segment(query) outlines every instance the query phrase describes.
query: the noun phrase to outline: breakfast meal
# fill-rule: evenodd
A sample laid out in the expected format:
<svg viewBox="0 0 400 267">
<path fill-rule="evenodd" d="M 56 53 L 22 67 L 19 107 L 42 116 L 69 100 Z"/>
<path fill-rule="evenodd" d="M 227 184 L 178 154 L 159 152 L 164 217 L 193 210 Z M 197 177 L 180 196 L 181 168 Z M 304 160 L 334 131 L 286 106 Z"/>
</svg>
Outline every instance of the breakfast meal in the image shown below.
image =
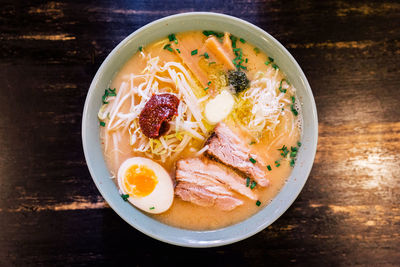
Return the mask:
<svg viewBox="0 0 400 267">
<path fill-rule="evenodd" d="M 198 230 L 211 230 L 234 224 L 250 217 L 271 201 L 282 188 L 296 163 L 296 158 L 301 146 L 302 120 L 300 105 L 294 88 L 274 59 L 242 38 L 229 33 L 207 30 L 168 34 L 165 38 L 139 48 L 116 74 L 101 99 L 102 105 L 98 113 L 100 128 L 100 137 L 105 160 L 122 198 L 158 221 L 180 228 Z"/>
</svg>

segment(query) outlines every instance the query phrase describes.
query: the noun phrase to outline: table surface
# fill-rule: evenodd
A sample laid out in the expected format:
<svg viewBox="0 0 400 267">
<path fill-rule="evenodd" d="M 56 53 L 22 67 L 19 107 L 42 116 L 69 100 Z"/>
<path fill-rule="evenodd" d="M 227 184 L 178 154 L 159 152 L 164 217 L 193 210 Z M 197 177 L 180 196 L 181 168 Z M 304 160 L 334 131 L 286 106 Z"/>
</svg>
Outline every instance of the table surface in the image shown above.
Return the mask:
<svg viewBox="0 0 400 267">
<path fill-rule="evenodd" d="M 186 1 L 143 0 L 139 1 L 28 1 L 2 0 L 0 12 L 0 115 L 0 265 L 131 264 L 142 266 L 170 263 L 178 264 L 191 263 L 213 265 L 343 265 L 395 266 L 400 264 L 400 39 L 400 4 L 393 1 L 344 1 L 338 0 L 316 1 Z M 91 81 L 101 63 L 112 49 L 131 32 L 156 19 L 169 15 L 188 11 L 211 11 L 233 15 L 255 24 L 276 37 L 292 54 L 303 68 L 313 90 L 319 115 L 319 144 L 314 166 L 303 191 L 285 214 L 269 227 L 253 237 L 232 245 L 207 249 L 192 249 L 173 246 L 151 239 L 128 225 L 106 204 L 93 183 L 85 163 L 81 141 L 81 119 L 84 101 Z"/>
</svg>

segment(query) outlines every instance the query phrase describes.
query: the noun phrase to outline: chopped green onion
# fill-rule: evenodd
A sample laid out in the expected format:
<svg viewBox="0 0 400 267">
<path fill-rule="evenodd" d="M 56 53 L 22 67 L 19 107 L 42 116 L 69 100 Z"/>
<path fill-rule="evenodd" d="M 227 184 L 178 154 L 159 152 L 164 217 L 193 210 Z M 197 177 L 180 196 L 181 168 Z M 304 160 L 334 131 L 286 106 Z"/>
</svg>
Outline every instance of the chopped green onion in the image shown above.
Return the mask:
<svg viewBox="0 0 400 267">
<path fill-rule="evenodd" d="M 289 152 L 289 151 L 285 145 L 282 145 L 284 146 L 280 149 L 278 149 L 278 151 L 282 151 L 281 154 L 283 157 L 286 157 Z"/>
<path fill-rule="evenodd" d="M 235 35 L 230 35 L 230 38 L 232 42 L 232 48 L 236 48 L 237 37 L 233 36 Z"/>
<path fill-rule="evenodd" d="M 283 80 L 280 81 L 279 91 L 283 93 L 286 93 L 287 90 L 286 89 L 282 89 L 282 84 Z"/>
<path fill-rule="evenodd" d="M 211 84 L 211 81 L 210 81 L 206 84 L 209 85 Z"/>
<path fill-rule="evenodd" d="M 207 87 L 203 89 L 205 90 L 203 91 L 207 91 L 209 88 L 209 87 Z"/>
<path fill-rule="evenodd" d="M 245 61 L 245 63 L 248 63 L 248 58 L 246 58 Z"/>
<path fill-rule="evenodd" d="M 246 179 L 246 187 L 249 187 L 250 183 L 250 179 L 248 176 Z"/>
<path fill-rule="evenodd" d="M 116 96 L 116 88 L 112 89 L 109 88 L 108 91 L 109 89 L 109 96 Z"/>
<path fill-rule="evenodd" d="M 216 62 L 211 62 L 210 61 L 209 66 L 213 64 L 216 64 Z"/>
<path fill-rule="evenodd" d="M 296 157 L 297 153 L 298 152 L 294 151 L 290 153 L 290 157 L 293 157 L 291 158 Z"/>
<path fill-rule="evenodd" d="M 291 159 L 290 164 L 290 165 L 292 168 L 295 164 L 295 159 L 293 159 L 295 158 Z"/>
<path fill-rule="evenodd" d="M 257 199 L 256 205 L 259 206 L 261 205 L 261 202 L 258 200 Z"/>
<path fill-rule="evenodd" d="M 264 64 L 268 66 L 271 62 L 270 61 L 266 61 Z"/>
<path fill-rule="evenodd" d="M 223 37 L 224 35 L 225 34 L 221 32 L 217 32 L 209 30 L 205 30 L 204 32 L 203 30 L 203 34 L 206 36 L 214 35 L 219 38 Z"/>
<path fill-rule="evenodd" d="M 204 58 L 209 59 L 209 56 L 207 52 L 206 52 L 203 54 L 199 56 L 204 56 Z"/>
<path fill-rule="evenodd" d="M 274 59 L 272 57 L 268 57 L 268 58 L 270 62 L 274 62 Z"/>
<path fill-rule="evenodd" d="M 106 122 L 100 121 L 100 125 L 101 127 L 105 127 L 106 124 L 104 123 Z"/>
<path fill-rule="evenodd" d="M 141 46 L 140 45 L 138 49 L 141 53 L 143 51 L 143 47 Z"/>
<path fill-rule="evenodd" d="M 255 181 L 252 181 L 251 186 L 250 184 L 250 189 L 254 189 L 257 184 Z"/>
<path fill-rule="evenodd" d="M 177 40 L 175 34 L 172 34 L 168 35 L 168 37 L 169 41 L 173 41 Z"/>
<path fill-rule="evenodd" d="M 276 160 L 278 161 L 275 161 L 275 166 L 278 167 L 280 166 L 280 160 Z"/>
<path fill-rule="evenodd" d="M 172 49 L 170 44 L 167 44 L 162 48 L 171 52 L 173 52 L 173 49 Z"/>
<path fill-rule="evenodd" d="M 267 168 L 270 172 L 272 169 L 270 165 L 268 165 Z"/>
<path fill-rule="evenodd" d="M 116 91 L 115 87 L 114 89 L 107 88 L 109 89 L 106 89 L 104 95 L 102 96 L 102 100 L 103 104 L 108 104 L 109 102 L 107 100 L 108 97 L 111 96 L 116 96 Z"/>
<path fill-rule="evenodd" d="M 292 99 L 292 103 L 295 104 L 295 97 L 293 96 L 290 98 Z"/>
<path fill-rule="evenodd" d="M 149 208 L 150 210 L 154 210 L 156 208 L 154 206 Z"/>
<path fill-rule="evenodd" d="M 127 201 L 129 197 L 129 194 L 121 194 L 122 199 L 125 201 Z"/>
<path fill-rule="evenodd" d="M 238 65 L 240 69 L 241 68 L 245 70 L 247 70 L 247 67 L 240 65 Z"/>
<path fill-rule="evenodd" d="M 180 54 L 181 53 L 179 49 L 176 49 L 176 51 Z"/>
<path fill-rule="evenodd" d="M 247 42 L 242 38 L 240 38 L 239 41 L 243 43 L 243 44 Z"/>
<path fill-rule="evenodd" d="M 256 47 L 252 50 L 254 50 L 255 54 L 259 54 L 260 52 L 259 48 Z"/>
<path fill-rule="evenodd" d="M 256 160 L 254 158 L 250 157 L 249 160 L 251 163 L 255 164 L 256 162 Z"/>
<path fill-rule="evenodd" d="M 257 143 L 255 141 L 251 141 L 249 144 L 249 145 L 253 145 Z"/>
<path fill-rule="evenodd" d="M 298 114 L 298 112 L 295 108 L 293 104 L 291 106 L 291 110 L 296 117 Z"/>
<path fill-rule="evenodd" d="M 297 143 L 298 147 L 301 147 L 302 144 L 299 140 Z"/>
<path fill-rule="evenodd" d="M 198 49 L 194 49 L 196 50 L 191 51 L 191 54 L 192 56 L 197 54 L 198 53 Z"/>
<path fill-rule="evenodd" d="M 275 70 L 279 69 L 278 64 L 277 66 L 274 62 L 274 64 L 272 64 L 272 66 Z"/>
</svg>

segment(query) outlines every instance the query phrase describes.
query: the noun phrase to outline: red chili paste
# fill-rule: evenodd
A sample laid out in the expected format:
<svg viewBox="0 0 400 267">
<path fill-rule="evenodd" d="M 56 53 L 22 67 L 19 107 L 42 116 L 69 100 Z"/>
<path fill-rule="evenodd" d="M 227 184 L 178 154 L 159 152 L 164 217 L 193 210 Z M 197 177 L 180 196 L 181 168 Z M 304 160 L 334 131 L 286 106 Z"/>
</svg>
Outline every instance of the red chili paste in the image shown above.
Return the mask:
<svg viewBox="0 0 400 267">
<path fill-rule="evenodd" d="M 150 99 L 146 104 L 139 117 L 139 123 L 141 130 L 143 134 L 150 138 L 158 138 L 164 134 L 169 130 L 169 123 L 174 115 L 178 115 L 177 110 L 179 103 L 179 99 L 175 95 L 166 93 L 164 94 L 153 95 Z"/>
</svg>

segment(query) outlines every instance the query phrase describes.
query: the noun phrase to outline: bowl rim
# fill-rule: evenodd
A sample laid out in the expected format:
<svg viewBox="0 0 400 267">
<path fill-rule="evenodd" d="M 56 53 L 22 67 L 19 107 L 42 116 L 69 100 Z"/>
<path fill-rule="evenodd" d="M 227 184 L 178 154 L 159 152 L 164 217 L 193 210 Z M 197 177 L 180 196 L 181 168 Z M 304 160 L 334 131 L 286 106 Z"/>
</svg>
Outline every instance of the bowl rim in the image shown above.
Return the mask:
<svg viewBox="0 0 400 267">
<path fill-rule="evenodd" d="M 303 71 L 295 59 L 283 45 L 271 35 L 259 27 L 251 23 L 239 18 L 225 14 L 210 12 L 187 12 L 164 17 L 151 22 L 139 28 L 125 38 L 110 52 L 97 71 L 90 85 L 85 101 L 82 117 L 82 142 L 85 158 L 91 177 L 100 193 L 105 200 L 110 206 L 120 217 L 137 230 L 153 238 L 170 244 L 187 247 L 215 247 L 229 244 L 243 240 L 256 234 L 275 222 L 295 201 L 302 190 L 310 174 L 317 150 L 318 134 L 318 119 L 315 101 L 311 88 Z M 250 28 L 265 36 L 280 50 L 286 55 L 300 74 L 300 80 L 304 83 L 304 87 L 310 98 L 312 112 L 312 116 L 315 123 L 311 125 L 314 135 L 311 141 L 312 146 L 308 153 L 312 153 L 310 163 L 307 167 L 304 177 L 286 206 L 273 215 L 273 218 L 265 221 L 256 227 L 249 229 L 244 233 L 232 237 L 232 236 L 223 239 L 203 241 L 199 240 L 183 240 L 177 241 L 159 234 L 135 223 L 127 218 L 117 206 L 117 203 L 107 196 L 99 180 L 95 178 L 95 168 L 91 164 L 89 160 L 88 133 L 87 124 L 89 109 L 89 100 L 96 89 L 96 85 L 99 81 L 100 77 L 104 70 L 111 60 L 135 35 L 152 27 L 155 25 L 179 18 L 185 18 L 189 19 L 194 16 L 202 16 L 206 19 L 210 16 L 217 17 L 229 20 L 234 23 L 238 23 Z M 167 225 L 157 221 L 159 223 L 171 229 L 176 229 L 180 232 L 187 232 L 195 234 L 203 234 L 207 233 L 212 234 L 222 230 L 231 228 L 247 221 L 252 218 L 255 214 L 251 216 L 240 222 L 226 227 L 213 230 L 208 230 L 200 231 L 183 229 Z M 280 189 L 280 193 L 285 186 Z M 256 213 L 261 213 L 262 209 Z M 263 209 L 269 205 L 268 203 Z"/>
</svg>

